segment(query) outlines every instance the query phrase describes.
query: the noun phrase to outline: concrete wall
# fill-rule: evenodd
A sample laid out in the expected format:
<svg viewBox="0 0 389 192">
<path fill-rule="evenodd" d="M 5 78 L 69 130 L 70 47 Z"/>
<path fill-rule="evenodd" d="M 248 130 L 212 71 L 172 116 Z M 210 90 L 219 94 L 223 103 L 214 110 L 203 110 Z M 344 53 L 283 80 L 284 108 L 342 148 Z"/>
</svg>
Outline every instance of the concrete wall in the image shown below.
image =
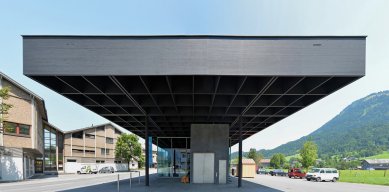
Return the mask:
<svg viewBox="0 0 389 192">
<path fill-rule="evenodd" d="M 23 158 L 21 157 L 4 156 L 0 156 L 1 175 L 1 181 L 9 181 L 22 180 L 23 178 Z"/>
<path fill-rule="evenodd" d="M 103 163 L 99 164 L 93 163 L 86 163 L 70 162 L 66 162 L 65 165 L 64 172 L 67 173 L 77 173 L 77 171 L 79 171 L 83 165 L 96 165 L 98 170 L 106 166 L 111 166 L 113 167 L 115 171 L 128 171 L 128 164 L 126 163 L 114 164 L 116 163 Z"/>
<path fill-rule="evenodd" d="M 2 155 L 0 155 L 0 170 L 1 168 L 0 175 L 0 181 L 9 181 L 22 180 L 24 172 L 23 171 L 23 151 L 22 149 L 14 148 L 0 148 L 1 152 L 2 150 Z"/>
<path fill-rule="evenodd" d="M 215 153 L 214 164 L 214 182 L 217 183 L 219 182 L 219 160 L 226 160 L 227 162 L 225 170 L 229 170 L 227 168 L 229 157 L 229 125 L 225 124 L 191 124 L 191 159 L 193 159 L 193 153 Z M 191 161 L 191 182 L 193 182 L 193 172 L 197 171 L 193 165 L 193 161 Z M 228 175 L 226 172 L 226 180 Z"/>
</svg>

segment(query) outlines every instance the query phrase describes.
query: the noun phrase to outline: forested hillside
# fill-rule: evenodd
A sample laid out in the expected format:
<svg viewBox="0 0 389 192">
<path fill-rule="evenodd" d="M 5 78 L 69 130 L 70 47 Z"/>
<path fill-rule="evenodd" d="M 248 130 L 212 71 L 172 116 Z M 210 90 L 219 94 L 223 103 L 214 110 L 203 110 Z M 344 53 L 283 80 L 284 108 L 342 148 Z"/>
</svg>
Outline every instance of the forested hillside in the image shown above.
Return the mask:
<svg viewBox="0 0 389 192">
<path fill-rule="evenodd" d="M 289 142 L 274 149 L 270 150 L 259 150 L 266 157 L 270 157 L 276 153 L 282 153 L 286 155 L 291 155 L 296 154 L 303 144 L 308 138 L 314 141 L 318 146 L 318 153 L 321 158 L 335 155 L 339 155 L 360 157 L 364 157 L 378 154 L 389 149 L 389 91 L 385 91 L 383 92 L 375 93 L 354 102 L 343 110 L 343 111 L 321 127 L 312 133 L 297 140 Z"/>
</svg>

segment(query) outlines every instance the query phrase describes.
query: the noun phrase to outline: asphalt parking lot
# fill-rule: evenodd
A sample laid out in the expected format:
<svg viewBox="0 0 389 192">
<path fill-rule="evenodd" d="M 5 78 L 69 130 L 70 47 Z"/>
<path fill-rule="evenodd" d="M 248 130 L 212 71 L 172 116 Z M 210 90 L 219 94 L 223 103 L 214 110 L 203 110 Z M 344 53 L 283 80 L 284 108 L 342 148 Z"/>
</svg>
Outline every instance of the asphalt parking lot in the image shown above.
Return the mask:
<svg viewBox="0 0 389 192">
<path fill-rule="evenodd" d="M 130 189 L 129 178 L 129 172 L 119 173 L 120 180 L 120 191 L 156 191 L 160 192 L 197 191 L 221 191 L 225 192 L 248 191 L 256 191 L 277 192 L 281 191 L 302 192 L 308 191 L 323 192 L 360 192 L 389 192 L 389 186 L 383 186 L 360 184 L 345 183 L 337 182 L 314 182 L 303 179 L 291 179 L 286 177 L 263 175 L 258 175 L 254 178 L 244 178 L 242 188 L 237 188 L 237 178 L 232 178 L 230 183 L 225 185 L 205 184 L 181 184 L 178 179 L 164 179 L 158 178 L 156 174 L 151 174 L 156 172 L 156 170 L 151 170 L 150 187 L 144 187 L 143 170 L 141 173 L 140 185 L 138 181 L 137 173 L 133 173 L 132 186 Z M 87 191 L 100 192 L 117 191 L 117 177 L 118 173 L 113 174 L 81 175 L 61 175 L 53 177 L 44 177 L 20 182 L 6 183 L 0 183 L 0 192 L 50 192 L 54 191 L 69 192 L 82 192 Z"/>
<path fill-rule="evenodd" d="M 305 179 L 297 179 L 285 177 L 278 176 L 262 175 L 256 175 L 256 178 L 248 178 L 244 180 L 259 184 L 277 190 L 283 191 L 300 192 L 304 191 L 327 192 L 348 192 L 346 191 L 355 192 L 363 191 L 366 192 L 389 192 L 389 186 L 381 186 L 375 185 L 359 184 L 339 182 L 334 183 L 332 182 L 320 182 L 308 181 Z"/>
</svg>

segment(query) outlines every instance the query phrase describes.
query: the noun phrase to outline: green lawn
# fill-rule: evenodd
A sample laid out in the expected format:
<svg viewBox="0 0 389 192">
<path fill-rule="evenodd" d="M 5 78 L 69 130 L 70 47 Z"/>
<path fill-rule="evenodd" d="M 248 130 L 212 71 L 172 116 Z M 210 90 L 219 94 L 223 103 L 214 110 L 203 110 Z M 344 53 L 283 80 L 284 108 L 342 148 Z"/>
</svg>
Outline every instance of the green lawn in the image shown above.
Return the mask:
<svg viewBox="0 0 389 192">
<path fill-rule="evenodd" d="M 386 151 L 382 153 L 374 156 L 367 157 L 364 159 L 389 159 L 389 152 L 387 151 Z"/>
<path fill-rule="evenodd" d="M 383 170 L 370 170 L 372 171 L 366 170 L 340 170 L 340 182 L 360 183 L 367 184 L 385 185 L 389 186 L 389 169 L 386 173 L 386 177 L 385 175 L 385 171 Z"/>
</svg>

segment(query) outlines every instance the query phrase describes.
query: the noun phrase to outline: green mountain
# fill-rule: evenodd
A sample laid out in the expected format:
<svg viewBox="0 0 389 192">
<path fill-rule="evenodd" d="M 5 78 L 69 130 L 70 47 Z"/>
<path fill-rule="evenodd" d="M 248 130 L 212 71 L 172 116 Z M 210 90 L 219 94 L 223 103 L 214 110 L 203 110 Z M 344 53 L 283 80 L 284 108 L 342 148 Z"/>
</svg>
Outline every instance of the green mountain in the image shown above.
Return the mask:
<svg viewBox="0 0 389 192">
<path fill-rule="evenodd" d="M 259 150 L 266 157 L 270 157 L 276 153 L 282 153 L 286 155 L 292 155 L 297 154 L 304 142 L 308 139 L 313 140 L 318 146 L 318 152 L 320 158 L 337 155 L 361 157 L 365 157 L 379 154 L 389 149 L 389 91 L 385 91 L 376 93 L 355 101 L 347 107 L 339 114 L 315 131 L 308 135 L 294 141 L 289 142 L 271 150 Z M 235 157 L 237 154 L 233 154 Z"/>
</svg>

